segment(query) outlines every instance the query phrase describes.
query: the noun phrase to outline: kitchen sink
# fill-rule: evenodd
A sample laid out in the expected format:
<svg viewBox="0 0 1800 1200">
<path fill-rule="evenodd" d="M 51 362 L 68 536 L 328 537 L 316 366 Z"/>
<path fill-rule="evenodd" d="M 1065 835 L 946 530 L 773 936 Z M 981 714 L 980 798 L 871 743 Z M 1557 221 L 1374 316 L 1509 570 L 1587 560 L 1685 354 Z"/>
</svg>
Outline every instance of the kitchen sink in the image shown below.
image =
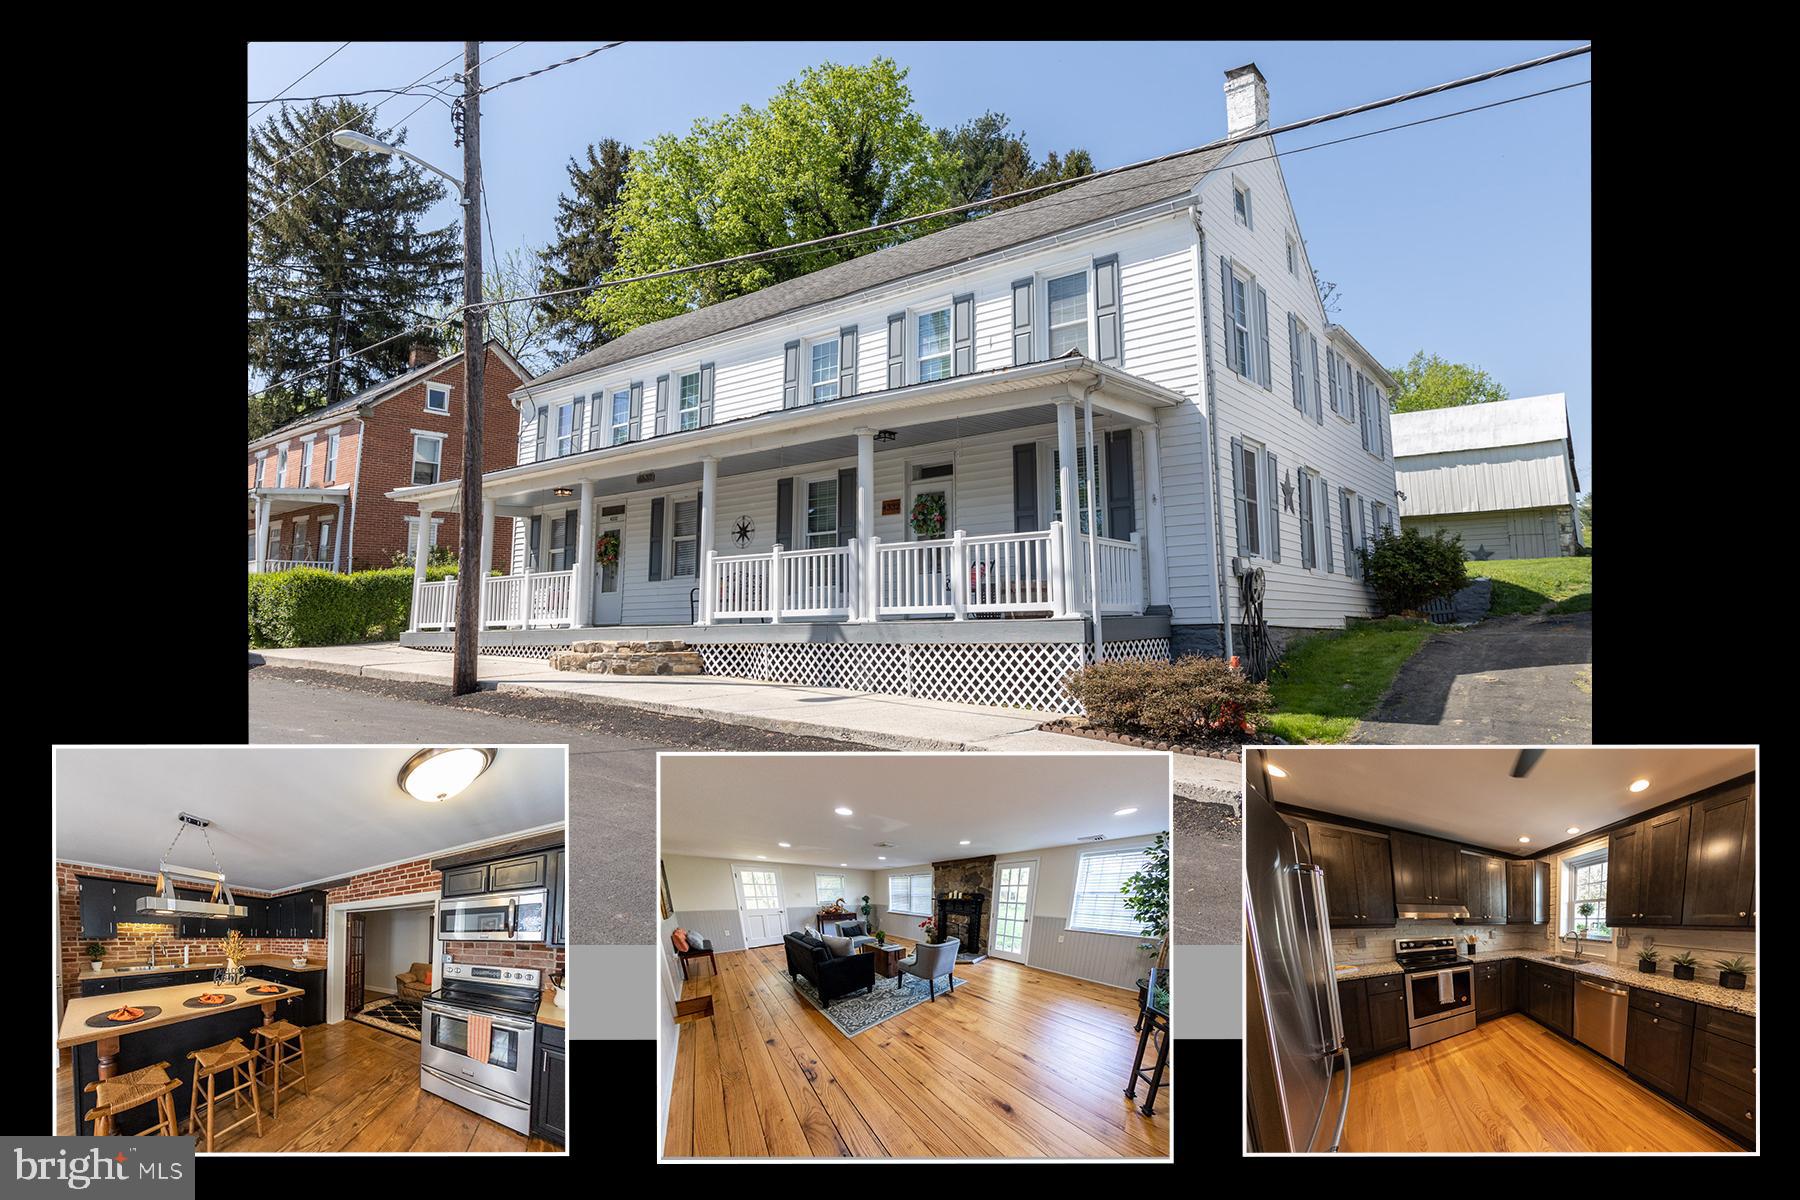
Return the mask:
<svg viewBox="0 0 1800 1200">
<path fill-rule="evenodd" d="M 1544 957 L 1543 961 L 1575 965 L 1596 962 L 1598 958 L 1591 958 L 1554 955 Z"/>
<path fill-rule="evenodd" d="M 166 970 L 169 968 L 152 965 L 139 965 L 129 967 L 117 968 L 117 970 L 124 972 L 145 972 L 162 970 Z"/>
</svg>

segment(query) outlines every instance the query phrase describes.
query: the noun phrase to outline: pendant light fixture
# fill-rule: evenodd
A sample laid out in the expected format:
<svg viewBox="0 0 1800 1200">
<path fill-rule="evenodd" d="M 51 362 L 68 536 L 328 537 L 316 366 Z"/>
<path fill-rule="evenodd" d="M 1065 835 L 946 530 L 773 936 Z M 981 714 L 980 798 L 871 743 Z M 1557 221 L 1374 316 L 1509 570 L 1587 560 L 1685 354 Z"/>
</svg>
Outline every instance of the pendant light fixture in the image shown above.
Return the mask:
<svg viewBox="0 0 1800 1200">
<path fill-rule="evenodd" d="M 162 857 L 155 886 L 157 894 L 138 898 L 134 910 L 141 915 L 174 916 L 244 917 L 248 915 L 247 907 L 237 904 L 205 831 L 211 820 L 180 812 L 178 831 Z M 167 859 L 181 835 L 190 826 L 200 829 L 216 869 L 210 871 L 173 865 Z M 211 886 L 207 899 L 203 901 L 178 898 L 173 890 L 177 879 Z"/>
<path fill-rule="evenodd" d="M 408 794 L 421 801 L 435 803 L 447 800 L 462 792 L 492 764 L 496 754 L 495 748 L 467 747 L 423 748 L 408 759 L 398 774 L 398 785 Z"/>
</svg>

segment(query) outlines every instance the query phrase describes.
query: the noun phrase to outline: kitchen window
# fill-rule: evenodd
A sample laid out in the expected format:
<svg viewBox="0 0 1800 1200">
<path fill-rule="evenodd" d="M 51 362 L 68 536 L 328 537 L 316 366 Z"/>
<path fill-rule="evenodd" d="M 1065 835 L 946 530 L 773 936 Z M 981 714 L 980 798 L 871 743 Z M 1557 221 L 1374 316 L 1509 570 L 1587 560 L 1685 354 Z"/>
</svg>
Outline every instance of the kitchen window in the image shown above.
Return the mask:
<svg viewBox="0 0 1800 1200">
<path fill-rule="evenodd" d="M 952 322 L 950 306 L 919 314 L 916 320 L 916 370 L 918 383 L 949 377 L 953 374 L 952 349 Z"/>
<path fill-rule="evenodd" d="M 677 429 L 683 431 L 698 428 L 700 417 L 700 373 L 697 371 L 680 376 L 678 394 L 678 416 Z"/>
<path fill-rule="evenodd" d="M 325 482 L 329 484 L 336 481 L 337 475 L 340 435 L 334 431 L 328 436 L 325 466 Z"/>
<path fill-rule="evenodd" d="M 805 548 L 835 547 L 838 543 L 838 481 L 835 475 L 827 478 L 809 481 L 806 485 L 804 513 Z"/>
<path fill-rule="evenodd" d="M 932 874 L 894 874 L 888 877 L 888 908 L 890 912 L 921 917 L 932 916 Z"/>
<path fill-rule="evenodd" d="M 684 500 L 675 500 L 672 505 L 671 540 L 669 561 L 673 564 L 670 577 L 697 576 L 698 550 L 698 499 Z"/>
<path fill-rule="evenodd" d="M 428 384 L 426 390 L 426 411 L 437 413 L 448 413 L 450 390 L 448 386 L 436 384 Z"/>
<path fill-rule="evenodd" d="M 1565 860 L 1561 891 L 1562 901 L 1562 933 L 1574 934 L 1578 925 L 1586 925 L 1585 940 L 1612 941 L 1612 930 L 1605 924 L 1608 863 L 1608 849 L 1601 849 Z M 1593 904 L 1593 913 L 1584 916 L 1576 910 L 1582 903 Z"/>
<path fill-rule="evenodd" d="M 815 896 L 818 903 L 823 906 L 839 898 L 849 899 L 846 895 L 847 888 L 845 875 L 815 874 Z"/>
<path fill-rule="evenodd" d="M 1049 357 L 1057 358 L 1073 349 L 1086 354 L 1088 343 L 1088 278 L 1086 270 L 1049 280 L 1046 288 L 1048 309 Z"/>
<path fill-rule="evenodd" d="M 439 482 L 443 441 L 442 437 L 416 433 L 413 442 L 412 485 L 433 484 Z"/>
<path fill-rule="evenodd" d="M 837 399 L 840 393 L 840 342 L 833 336 L 812 343 L 810 352 L 809 403 L 821 403 Z"/>
<path fill-rule="evenodd" d="M 1126 881 L 1146 864 L 1149 846 L 1141 845 L 1133 848 L 1113 848 L 1085 852 L 1080 857 L 1068 928 L 1088 932 L 1142 936 L 1142 924 L 1126 907 L 1122 888 Z"/>
</svg>

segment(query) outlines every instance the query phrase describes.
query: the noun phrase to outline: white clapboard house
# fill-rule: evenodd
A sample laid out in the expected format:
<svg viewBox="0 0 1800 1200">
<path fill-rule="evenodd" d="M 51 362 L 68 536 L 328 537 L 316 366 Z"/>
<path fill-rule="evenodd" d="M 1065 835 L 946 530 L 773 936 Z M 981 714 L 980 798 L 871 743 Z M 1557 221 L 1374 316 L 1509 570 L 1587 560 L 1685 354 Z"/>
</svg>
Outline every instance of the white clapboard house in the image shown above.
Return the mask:
<svg viewBox="0 0 1800 1200">
<path fill-rule="evenodd" d="M 1386 397 L 1393 382 L 1375 359 L 1324 313 L 1271 139 L 1261 137 L 1108 176 L 749 294 L 636 329 L 519 388 L 519 464 L 484 476 L 485 522 L 517 517 L 510 574 L 483 582 L 483 649 L 532 656 L 579 638 L 682 638 L 697 647 L 711 673 L 1068 710 L 1058 681 L 1091 656 L 1096 612 L 1107 658 L 1232 651 L 1242 571 L 1263 572 L 1263 619 L 1276 630 L 1335 628 L 1373 608 L 1353 552 L 1377 527 L 1398 525 Z M 420 580 L 408 645 L 448 647 L 456 584 Z M 1268 129 L 1268 88 L 1253 64 L 1226 73 L 1229 133 Z M 391 492 L 430 515 L 456 506 L 452 481 Z"/>
<path fill-rule="evenodd" d="M 1396 471 L 1403 527 L 1460 534 L 1466 555 L 1474 560 L 1568 556 L 1582 545 L 1577 505 L 1581 491 L 1563 393 L 1400 414 L 1393 417 Z"/>
</svg>

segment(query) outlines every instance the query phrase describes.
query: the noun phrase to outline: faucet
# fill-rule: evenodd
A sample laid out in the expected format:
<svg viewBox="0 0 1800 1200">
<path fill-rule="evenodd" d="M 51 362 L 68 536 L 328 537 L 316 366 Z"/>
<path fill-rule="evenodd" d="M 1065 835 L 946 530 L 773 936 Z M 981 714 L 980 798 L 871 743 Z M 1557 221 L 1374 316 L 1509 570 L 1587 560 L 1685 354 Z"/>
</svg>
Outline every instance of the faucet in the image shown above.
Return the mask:
<svg viewBox="0 0 1800 1200">
<path fill-rule="evenodd" d="M 157 942 L 153 940 L 149 949 L 149 965 L 153 968 L 156 964 L 156 958 Z"/>
<path fill-rule="evenodd" d="M 1579 934 L 1564 934 L 1560 936 L 1560 940 L 1565 941 L 1573 940 L 1576 946 L 1575 955 L 1579 959 L 1581 956 L 1581 944 L 1583 940 Z"/>
</svg>

